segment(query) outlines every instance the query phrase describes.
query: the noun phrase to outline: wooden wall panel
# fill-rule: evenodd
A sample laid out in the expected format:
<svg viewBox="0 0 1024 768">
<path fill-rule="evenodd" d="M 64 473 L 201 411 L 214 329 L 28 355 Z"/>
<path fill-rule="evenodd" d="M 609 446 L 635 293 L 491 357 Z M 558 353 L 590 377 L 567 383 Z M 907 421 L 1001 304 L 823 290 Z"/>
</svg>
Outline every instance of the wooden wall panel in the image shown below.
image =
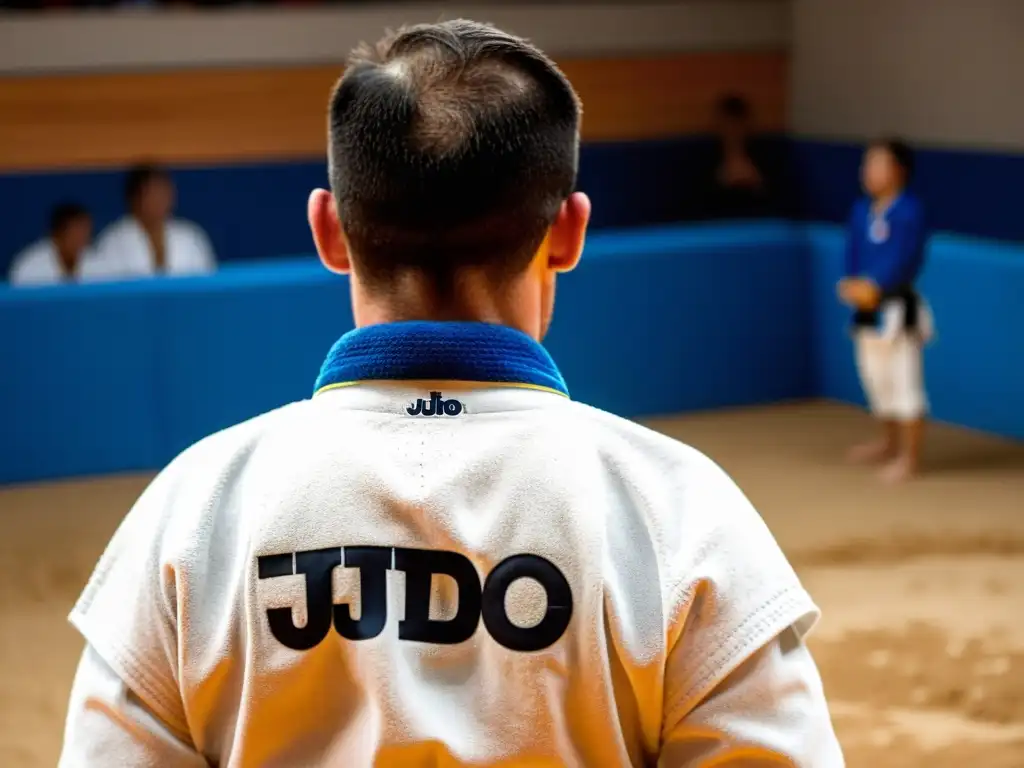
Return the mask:
<svg viewBox="0 0 1024 768">
<path fill-rule="evenodd" d="M 143 158 L 178 163 L 210 163 L 318 157 L 324 153 L 326 102 L 339 69 L 333 65 L 287 69 L 191 70 L 187 71 L 0 78 L 0 171 L 120 166 Z M 624 59 L 568 59 L 562 65 L 584 99 L 584 138 L 591 141 L 638 140 L 692 133 L 705 129 L 714 99 L 724 91 L 742 92 L 750 98 L 764 127 L 771 130 L 783 128 L 788 59 L 784 52 L 716 52 Z"/>
</svg>

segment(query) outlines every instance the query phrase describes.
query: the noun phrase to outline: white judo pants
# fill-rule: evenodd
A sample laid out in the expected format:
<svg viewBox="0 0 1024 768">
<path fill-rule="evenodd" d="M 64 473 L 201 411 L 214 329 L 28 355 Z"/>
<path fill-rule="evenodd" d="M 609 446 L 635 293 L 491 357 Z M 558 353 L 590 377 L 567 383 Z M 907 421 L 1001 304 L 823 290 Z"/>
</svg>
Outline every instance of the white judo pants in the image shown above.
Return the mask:
<svg viewBox="0 0 1024 768">
<path fill-rule="evenodd" d="M 898 301 L 885 301 L 880 309 L 880 328 L 858 328 L 854 334 L 857 368 L 865 395 L 872 413 L 879 419 L 904 422 L 923 418 L 928 412 L 928 403 L 923 377 L 923 347 L 935 337 L 934 319 L 929 304 L 920 296 L 916 329 L 910 330 L 905 329 L 904 304 Z"/>
<path fill-rule="evenodd" d="M 919 419 L 925 416 L 928 410 L 928 403 L 923 379 L 923 342 L 917 334 L 902 332 L 894 335 L 887 335 L 872 329 L 859 329 L 855 334 L 856 365 L 871 412 L 879 419 L 904 422 Z"/>
</svg>

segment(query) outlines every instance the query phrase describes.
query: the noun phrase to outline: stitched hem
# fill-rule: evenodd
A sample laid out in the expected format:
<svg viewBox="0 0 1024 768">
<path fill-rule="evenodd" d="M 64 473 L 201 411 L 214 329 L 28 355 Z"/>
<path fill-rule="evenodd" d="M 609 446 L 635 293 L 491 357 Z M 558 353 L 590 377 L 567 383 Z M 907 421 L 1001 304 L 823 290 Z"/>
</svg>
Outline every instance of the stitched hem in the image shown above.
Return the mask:
<svg viewBox="0 0 1024 768">
<path fill-rule="evenodd" d="M 818 612 L 818 608 L 804 589 L 794 585 L 781 590 L 762 602 L 759 607 L 738 625 L 712 655 L 708 657 L 679 695 L 665 705 L 665 715 L 681 710 L 688 711 L 748 658 L 787 628 Z M 802 635 L 810 628 L 808 623 L 802 630 Z"/>
<path fill-rule="evenodd" d="M 180 697 L 176 689 L 172 689 L 160 680 L 125 644 L 98 630 L 85 613 L 77 608 L 69 615 L 69 620 L 91 647 L 165 724 L 180 737 L 190 740 L 190 730 L 182 715 L 177 712 L 180 707 Z M 173 705 L 175 701 L 179 702 L 178 706 Z"/>
</svg>

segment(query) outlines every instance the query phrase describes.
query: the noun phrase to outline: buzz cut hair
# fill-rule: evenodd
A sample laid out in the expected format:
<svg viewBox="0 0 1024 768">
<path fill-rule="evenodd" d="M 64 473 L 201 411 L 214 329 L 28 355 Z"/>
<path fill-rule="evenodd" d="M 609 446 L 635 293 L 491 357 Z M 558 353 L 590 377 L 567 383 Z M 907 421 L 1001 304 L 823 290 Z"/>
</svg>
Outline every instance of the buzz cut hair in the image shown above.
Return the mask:
<svg viewBox="0 0 1024 768">
<path fill-rule="evenodd" d="M 486 24 L 459 20 L 406 27 L 353 51 L 331 97 L 329 109 L 329 172 L 332 191 L 355 267 L 369 284 L 385 285 L 413 272 L 441 286 L 451 286 L 462 270 L 477 269 L 500 281 L 522 273 L 533 259 L 564 202 L 575 189 L 579 150 L 580 102 L 570 83 L 553 61 L 527 41 Z"/>
</svg>

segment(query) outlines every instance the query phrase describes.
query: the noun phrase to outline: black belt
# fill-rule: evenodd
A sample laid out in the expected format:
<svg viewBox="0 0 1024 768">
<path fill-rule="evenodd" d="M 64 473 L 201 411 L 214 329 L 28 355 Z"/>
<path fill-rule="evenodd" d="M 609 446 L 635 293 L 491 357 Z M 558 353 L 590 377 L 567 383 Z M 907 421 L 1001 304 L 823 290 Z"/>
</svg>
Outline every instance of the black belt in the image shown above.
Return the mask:
<svg viewBox="0 0 1024 768">
<path fill-rule="evenodd" d="M 918 327 L 920 306 L 921 300 L 919 294 L 910 286 L 905 286 L 888 292 L 883 292 L 877 308 L 872 310 L 857 310 L 854 314 L 852 322 L 855 328 L 878 328 L 880 324 L 880 309 L 886 302 L 895 301 L 902 302 L 904 309 L 903 317 L 905 330 L 913 330 Z"/>
</svg>

